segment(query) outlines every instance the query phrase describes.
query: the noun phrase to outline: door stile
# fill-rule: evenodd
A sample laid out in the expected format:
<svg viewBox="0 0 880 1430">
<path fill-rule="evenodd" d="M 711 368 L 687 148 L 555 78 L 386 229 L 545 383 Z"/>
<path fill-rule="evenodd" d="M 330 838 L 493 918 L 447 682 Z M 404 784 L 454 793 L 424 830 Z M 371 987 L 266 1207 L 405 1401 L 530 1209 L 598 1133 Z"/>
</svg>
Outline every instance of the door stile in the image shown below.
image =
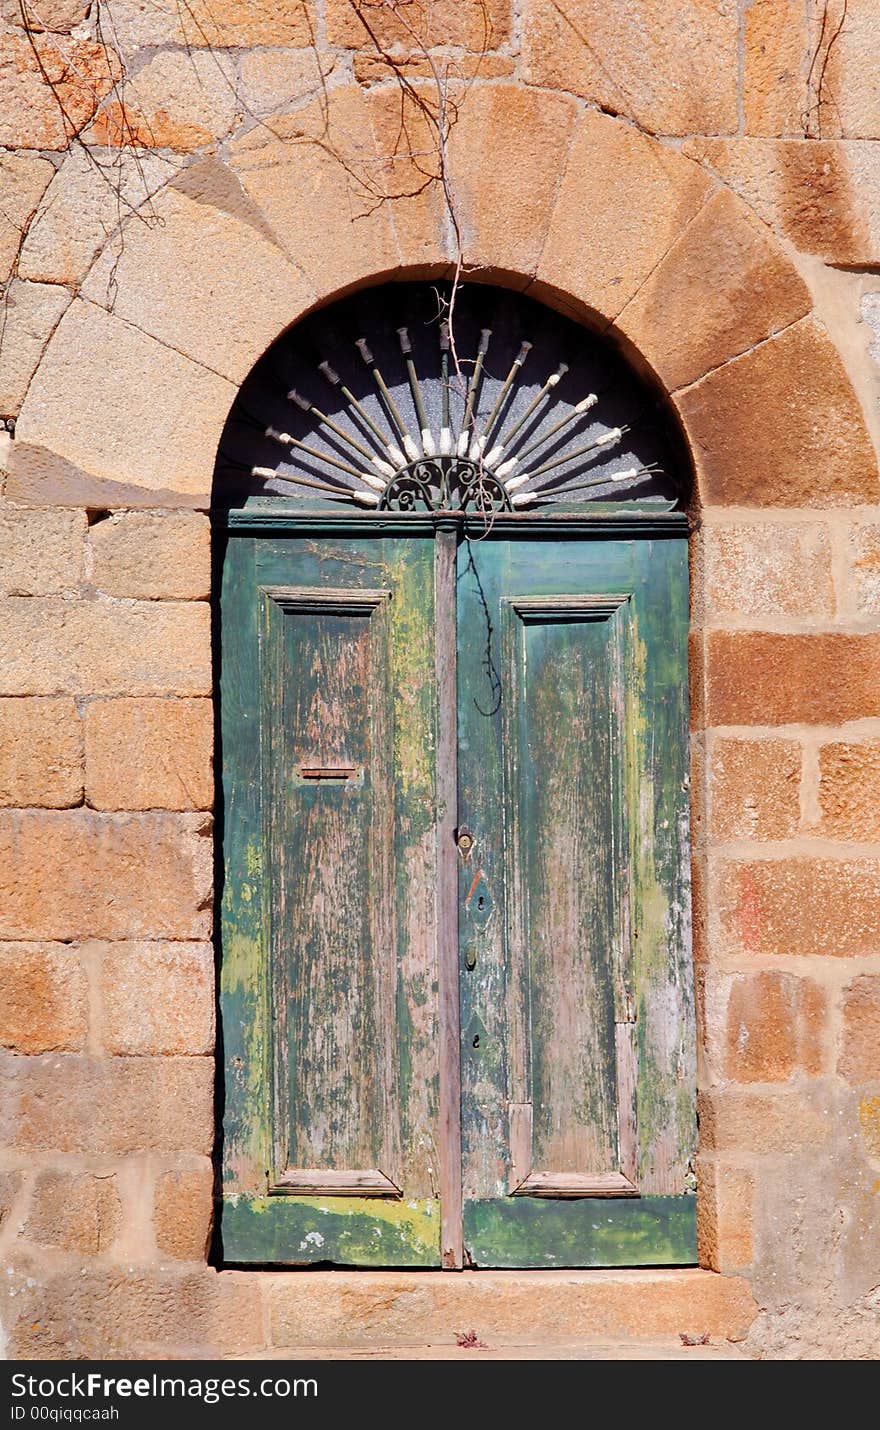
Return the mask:
<svg viewBox="0 0 880 1430">
<path fill-rule="evenodd" d="M 456 569 L 458 538 L 457 527 L 437 527 L 435 551 L 435 645 L 437 680 L 437 908 L 440 1058 L 439 1071 L 441 1227 L 441 1264 L 446 1270 L 463 1268 L 460 1031 L 457 822 L 458 787 Z"/>
</svg>

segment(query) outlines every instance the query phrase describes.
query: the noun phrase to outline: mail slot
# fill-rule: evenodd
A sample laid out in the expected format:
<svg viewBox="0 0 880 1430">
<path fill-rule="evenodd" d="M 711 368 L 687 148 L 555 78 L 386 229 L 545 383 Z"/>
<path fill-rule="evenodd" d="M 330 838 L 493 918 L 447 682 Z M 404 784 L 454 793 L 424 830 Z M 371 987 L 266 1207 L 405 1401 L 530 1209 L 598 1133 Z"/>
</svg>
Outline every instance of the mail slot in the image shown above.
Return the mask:
<svg viewBox="0 0 880 1430">
<path fill-rule="evenodd" d="M 297 775 L 302 782 L 313 783 L 341 783 L 363 779 L 363 767 L 348 765 L 321 766 L 317 765 L 302 765 L 297 768 Z"/>
</svg>

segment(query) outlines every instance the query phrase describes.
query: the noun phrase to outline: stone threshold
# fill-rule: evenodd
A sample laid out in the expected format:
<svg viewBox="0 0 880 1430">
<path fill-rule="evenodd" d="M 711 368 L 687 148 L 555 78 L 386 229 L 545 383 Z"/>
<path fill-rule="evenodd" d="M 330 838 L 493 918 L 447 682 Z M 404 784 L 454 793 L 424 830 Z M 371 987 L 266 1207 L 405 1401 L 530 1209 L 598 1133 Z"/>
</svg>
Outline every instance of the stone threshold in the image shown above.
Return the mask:
<svg viewBox="0 0 880 1430">
<path fill-rule="evenodd" d="M 639 1339 L 631 1338 L 617 1341 L 580 1341 L 519 1344 L 501 1347 L 468 1348 L 447 1345 L 399 1346 L 354 1348 L 350 1346 L 295 1346 L 233 1358 L 239 1360 L 330 1361 L 339 1360 L 364 1361 L 400 1361 L 409 1360 L 479 1362 L 514 1361 L 648 1360 L 747 1361 L 752 1359 L 736 1344 L 726 1341 L 690 1347 L 662 1338 Z"/>
<path fill-rule="evenodd" d="M 757 1309 L 748 1280 L 695 1268 L 615 1270 L 422 1272 L 325 1270 L 261 1273 L 271 1348 L 257 1356 L 270 1359 L 274 1354 L 335 1358 L 446 1359 L 450 1358 L 553 1359 L 627 1358 L 621 1347 L 629 1346 L 632 1358 L 739 1358 L 734 1346 L 743 1340 Z M 458 1337 L 472 1332 L 489 1350 L 459 1350 Z M 680 1336 L 709 1337 L 709 1346 L 682 1346 Z"/>
</svg>

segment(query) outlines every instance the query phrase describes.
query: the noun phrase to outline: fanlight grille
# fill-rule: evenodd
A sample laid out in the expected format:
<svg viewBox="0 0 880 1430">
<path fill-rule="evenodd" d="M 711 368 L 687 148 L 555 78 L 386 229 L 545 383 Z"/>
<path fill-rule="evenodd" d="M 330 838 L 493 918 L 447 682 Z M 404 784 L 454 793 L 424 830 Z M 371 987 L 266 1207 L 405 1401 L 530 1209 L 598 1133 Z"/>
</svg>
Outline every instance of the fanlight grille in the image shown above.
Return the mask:
<svg viewBox="0 0 880 1430">
<path fill-rule="evenodd" d="M 657 404 L 605 343 L 574 323 L 517 294 L 470 283 L 459 289 L 449 323 L 449 288 L 439 284 L 398 284 L 372 289 L 315 314 L 277 342 L 250 374 L 233 408 L 220 448 L 219 474 L 243 496 L 275 491 L 316 504 L 345 502 L 371 511 L 461 510 L 486 513 L 523 510 L 564 502 L 639 500 L 673 506 L 678 492 L 671 476 L 676 464 Z"/>
</svg>

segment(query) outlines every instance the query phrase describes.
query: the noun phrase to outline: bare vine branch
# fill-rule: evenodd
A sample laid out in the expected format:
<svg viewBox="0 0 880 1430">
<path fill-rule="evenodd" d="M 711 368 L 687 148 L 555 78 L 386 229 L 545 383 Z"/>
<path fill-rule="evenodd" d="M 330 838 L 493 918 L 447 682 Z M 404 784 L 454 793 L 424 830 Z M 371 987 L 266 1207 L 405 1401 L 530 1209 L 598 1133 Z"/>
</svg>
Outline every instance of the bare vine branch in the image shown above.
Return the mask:
<svg viewBox="0 0 880 1430">
<path fill-rule="evenodd" d="M 819 35 L 811 60 L 806 81 L 808 101 L 811 90 L 816 94 L 813 104 L 808 103 L 802 119 L 805 138 L 822 138 L 822 109 L 825 104 L 832 104 L 839 117 L 839 110 L 835 100 L 825 96 L 824 90 L 831 53 L 842 33 L 847 19 L 848 0 L 842 0 L 842 6 L 836 28 L 831 32 L 823 51 L 826 33 L 829 28 L 829 4 L 827 0 L 823 7 Z"/>
</svg>

